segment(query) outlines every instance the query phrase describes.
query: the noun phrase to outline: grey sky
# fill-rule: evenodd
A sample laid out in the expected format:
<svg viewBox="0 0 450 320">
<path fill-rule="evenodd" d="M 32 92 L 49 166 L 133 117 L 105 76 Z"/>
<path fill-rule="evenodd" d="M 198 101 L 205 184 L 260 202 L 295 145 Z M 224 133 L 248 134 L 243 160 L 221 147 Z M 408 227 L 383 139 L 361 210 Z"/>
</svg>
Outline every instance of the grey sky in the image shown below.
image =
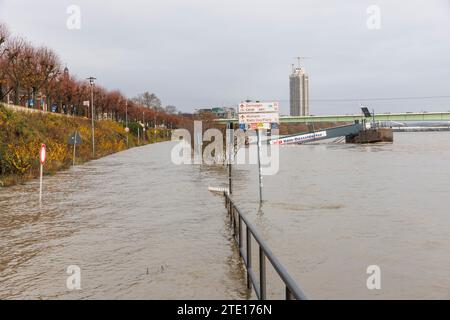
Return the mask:
<svg viewBox="0 0 450 320">
<path fill-rule="evenodd" d="M 62 1 L 0 0 L 0 19 L 8 24 L 14 34 L 22 35 L 36 44 L 45 44 L 56 50 L 72 72 L 82 78 L 94 74 L 99 83 L 109 89 L 119 88 L 129 97 L 146 90 L 155 92 L 165 104 L 173 104 L 182 110 L 189 111 L 197 107 L 232 105 L 246 98 L 279 100 L 284 114 L 289 110 L 289 97 L 288 78 L 293 57 L 300 55 L 313 57 L 303 63 L 310 77 L 311 113 L 316 114 L 358 112 L 358 101 L 315 101 L 326 99 L 371 98 L 450 95 L 450 0 L 389 0 L 383 1 L 349 0 L 345 1 L 289 0 L 231 0 L 223 1 L 207 0 L 96 1 L 80 0 Z M 382 101 L 366 102 L 378 111 L 391 111 L 450 110 L 450 98 L 437 99 Z M 67 7 L 74 4 L 81 8 L 81 30 L 66 29 Z M 370 5 L 378 5 L 381 10 L 381 30 L 369 30 L 365 24 L 369 16 L 366 11 Z"/>
</svg>

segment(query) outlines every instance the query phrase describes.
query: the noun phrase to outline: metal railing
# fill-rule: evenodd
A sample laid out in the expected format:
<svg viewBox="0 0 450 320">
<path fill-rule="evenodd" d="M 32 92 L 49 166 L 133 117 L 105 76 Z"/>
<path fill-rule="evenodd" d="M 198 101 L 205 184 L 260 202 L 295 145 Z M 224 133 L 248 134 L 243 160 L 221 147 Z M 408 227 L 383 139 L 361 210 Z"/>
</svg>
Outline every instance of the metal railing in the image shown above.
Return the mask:
<svg viewBox="0 0 450 320">
<path fill-rule="evenodd" d="M 259 234 L 250 222 L 241 212 L 235 204 L 228 193 L 224 192 L 225 201 L 225 205 L 228 211 L 230 218 L 230 222 L 233 232 L 233 236 L 237 243 L 240 255 L 243 260 L 247 270 L 247 289 L 255 288 L 254 289 L 259 300 L 265 300 L 267 296 L 266 259 L 270 262 L 285 286 L 285 296 L 286 300 L 306 300 L 306 297 L 293 278 L 289 274 L 272 252 Z M 252 267 L 252 238 L 255 240 L 259 248 L 259 281 Z M 245 226 L 245 240 L 246 244 L 244 249 L 243 237 L 244 235 L 243 229 Z"/>
</svg>

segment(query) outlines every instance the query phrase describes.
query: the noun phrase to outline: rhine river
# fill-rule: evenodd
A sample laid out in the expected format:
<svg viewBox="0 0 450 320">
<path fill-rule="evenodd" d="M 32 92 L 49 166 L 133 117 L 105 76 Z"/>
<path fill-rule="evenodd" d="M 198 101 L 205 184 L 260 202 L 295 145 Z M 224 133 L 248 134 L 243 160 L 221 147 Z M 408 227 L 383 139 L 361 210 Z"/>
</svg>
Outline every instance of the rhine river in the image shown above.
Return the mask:
<svg viewBox="0 0 450 320">
<path fill-rule="evenodd" d="M 67 170 L 44 178 L 44 200 L 41 209 L 38 203 L 38 181 L 0 190 L 0 299 L 238 299 L 255 298 L 246 290 L 245 273 L 233 242 L 222 197 L 209 193 L 208 186 L 227 186 L 227 168 L 216 166 L 171 164 L 170 155 L 174 143 L 168 142 L 132 149 Z M 450 299 L 450 132 L 425 133 L 395 133 L 393 144 L 355 145 L 319 143 L 306 145 L 284 146 L 280 147 L 280 169 L 277 175 L 264 177 L 263 206 L 258 206 L 257 167 L 250 165 L 240 166 L 234 170 L 234 199 L 255 225 L 272 250 L 310 299 Z M 67 269 L 71 264 L 81 268 L 81 290 L 70 290 L 66 287 Z M 268 264 L 268 298 L 283 298 L 283 287 Z M 375 264 L 381 269 L 381 290 L 368 290 L 366 268 Z"/>
</svg>

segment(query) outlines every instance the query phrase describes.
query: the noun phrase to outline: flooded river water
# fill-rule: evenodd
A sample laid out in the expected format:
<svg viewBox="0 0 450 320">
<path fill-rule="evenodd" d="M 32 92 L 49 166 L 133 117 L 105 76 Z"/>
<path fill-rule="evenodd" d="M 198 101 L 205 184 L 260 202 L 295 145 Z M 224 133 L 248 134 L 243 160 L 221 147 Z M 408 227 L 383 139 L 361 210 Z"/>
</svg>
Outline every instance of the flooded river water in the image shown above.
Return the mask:
<svg viewBox="0 0 450 320">
<path fill-rule="evenodd" d="M 208 192 L 208 186 L 225 186 L 228 178 L 225 167 L 176 165 L 169 160 L 173 143 L 162 143 L 133 149 L 81 165 L 44 179 L 44 200 L 41 209 L 38 204 L 38 181 L 32 181 L 24 185 L 0 189 L 0 298 L 71 299 L 242 299 L 255 297 L 246 291 L 245 274 L 233 243 L 222 198 Z M 258 202 L 257 173 L 255 166 L 239 166 L 234 172 L 234 198 L 262 234 L 273 251 L 311 299 L 450 298 L 450 134 L 445 132 L 434 133 L 396 133 L 394 144 L 368 145 L 318 144 L 280 147 L 280 170 L 277 175 L 264 177 L 264 203 L 260 209 Z M 66 268 L 75 264 L 81 268 L 81 290 L 68 290 L 66 286 Z M 381 270 L 381 290 L 367 290 L 368 265 L 378 265 Z M 283 298 L 282 287 L 270 269 L 269 296 Z"/>
</svg>

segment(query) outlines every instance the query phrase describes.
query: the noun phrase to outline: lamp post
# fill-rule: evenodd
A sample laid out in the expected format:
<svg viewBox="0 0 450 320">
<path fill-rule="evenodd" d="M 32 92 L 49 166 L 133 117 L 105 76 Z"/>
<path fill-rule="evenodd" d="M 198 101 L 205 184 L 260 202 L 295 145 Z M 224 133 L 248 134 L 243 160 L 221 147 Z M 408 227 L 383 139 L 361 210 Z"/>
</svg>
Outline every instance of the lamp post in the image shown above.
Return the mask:
<svg viewBox="0 0 450 320">
<path fill-rule="evenodd" d="M 95 138 L 94 119 L 94 90 L 93 92 L 95 78 L 92 76 L 86 79 L 90 81 L 89 82 L 91 87 L 91 118 L 92 124 L 91 122 L 92 132 L 92 148 L 93 158 L 95 158 Z"/>
<path fill-rule="evenodd" d="M 145 142 L 145 131 L 146 133 L 145 124 L 145 120 L 144 109 L 142 113 L 143 119 L 142 117 L 143 121 L 143 142 Z"/>
<path fill-rule="evenodd" d="M 156 126 L 157 128 L 156 121 L 157 118 L 156 117 L 157 110 L 155 106 L 154 112 L 155 110 L 154 115 L 154 143 L 158 142 L 157 141 L 157 133 Z"/>
</svg>

